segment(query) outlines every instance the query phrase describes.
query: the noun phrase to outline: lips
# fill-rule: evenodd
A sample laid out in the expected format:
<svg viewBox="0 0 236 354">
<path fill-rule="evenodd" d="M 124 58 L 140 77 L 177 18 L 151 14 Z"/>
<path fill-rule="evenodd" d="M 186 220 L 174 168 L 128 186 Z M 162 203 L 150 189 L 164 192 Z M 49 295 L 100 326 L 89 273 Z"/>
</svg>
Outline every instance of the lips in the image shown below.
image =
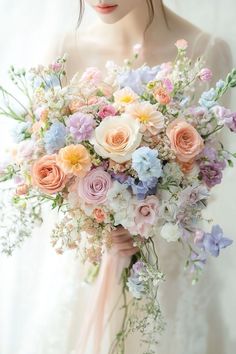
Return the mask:
<svg viewBox="0 0 236 354">
<path fill-rule="evenodd" d="M 119 6 L 117 5 L 112 5 L 102 4 L 100 5 L 94 6 L 95 10 L 103 14 L 107 14 L 112 12 Z"/>
</svg>

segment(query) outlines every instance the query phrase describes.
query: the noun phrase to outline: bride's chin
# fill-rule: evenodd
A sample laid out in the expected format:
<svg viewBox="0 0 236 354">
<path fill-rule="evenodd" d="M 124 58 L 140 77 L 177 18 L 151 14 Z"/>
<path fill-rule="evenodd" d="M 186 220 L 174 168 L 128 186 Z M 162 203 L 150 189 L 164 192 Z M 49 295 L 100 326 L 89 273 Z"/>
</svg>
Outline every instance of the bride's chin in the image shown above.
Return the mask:
<svg viewBox="0 0 236 354">
<path fill-rule="evenodd" d="M 106 24 L 114 24 L 118 22 L 124 18 L 126 16 L 119 16 L 115 15 L 117 16 L 111 15 L 100 15 L 99 17 L 101 21 L 105 23 Z"/>
</svg>

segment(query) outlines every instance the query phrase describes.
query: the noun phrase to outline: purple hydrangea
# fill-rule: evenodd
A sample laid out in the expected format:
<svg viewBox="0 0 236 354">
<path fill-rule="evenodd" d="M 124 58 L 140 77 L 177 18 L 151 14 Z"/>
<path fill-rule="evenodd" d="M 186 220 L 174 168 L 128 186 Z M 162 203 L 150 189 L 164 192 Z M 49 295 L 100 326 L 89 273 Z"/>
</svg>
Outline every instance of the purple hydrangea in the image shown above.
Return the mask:
<svg viewBox="0 0 236 354">
<path fill-rule="evenodd" d="M 90 138 L 94 129 L 94 120 L 92 115 L 79 112 L 77 112 L 72 115 L 69 118 L 67 125 L 71 134 L 76 141 L 77 142 L 81 142 Z"/>
<path fill-rule="evenodd" d="M 64 124 L 60 122 L 56 122 L 52 124 L 50 128 L 46 133 L 44 137 L 45 148 L 47 152 L 47 153 L 52 154 L 56 152 L 61 148 L 65 146 L 66 142 L 66 128 Z"/>
<path fill-rule="evenodd" d="M 212 229 L 210 233 L 203 233 L 202 237 L 195 243 L 204 251 L 205 251 L 209 252 L 212 256 L 217 257 L 219 256 L 220 250 L 227 247 L 232 244 L 233 241 L 225 236 L 223 232 L 223 231 L 219 225 L 213 225 Z"/>
<path fill-rule="evenodd" d="M 211 188 L 216 185 L 221 183 L 222 178 L 223 176 L 222 171 L 225 167 L 225 161 L 221 161 L 223 162 L 210 162 L 206 164 L 200 164 L 200 178 L 202 178 L 202 179 L 209 188 Z"/>
</svg>

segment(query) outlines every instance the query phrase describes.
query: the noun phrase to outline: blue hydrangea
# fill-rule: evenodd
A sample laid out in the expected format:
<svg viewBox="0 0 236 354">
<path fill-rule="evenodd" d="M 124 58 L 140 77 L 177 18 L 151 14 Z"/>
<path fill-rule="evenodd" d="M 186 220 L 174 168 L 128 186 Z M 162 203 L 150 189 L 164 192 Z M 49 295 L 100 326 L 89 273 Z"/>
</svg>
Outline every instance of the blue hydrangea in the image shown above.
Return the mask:
<svg viewBox="0 0 236 354">
<path fill-rule="evenodd" d="M 209 109 L 216 105 L 217 104 L 216 100 L 215 102 L 216 92 L 214 88 L 211 88 L 209 91 L 203 92 L 199 100 L 199 104 L 203 107 L 205 107 Z"/>
<path fill-rule="evenodd" d="M 130 187 L 131 187 L 133 194 L 136 195 L 136 196 L 138 200 L 142 200 L 146 198 L 149 194 L 150 195 L 156 194 L 158 179 L 154 177 L 149 180 L 144 182 L 140 181 L 138 181 L 135 179 L 129 176 L 125 183 L 126 184 Z"/>
<path fill-rule="evenodd" d="M 29 131 L 29 130 L 31 127 L 31 123 L 29 122 L 19 122 L 14 128 L 12 134 L 14 139 L 16 143 L 19 143 L 24 140 L 30 137 L 31 135 Z"/>
<path fill-rule="evenodd" d="M 144 146 L 136 150 L 132 155 L 132 168 L 137 172 L 139 179 L 143 182 L 144 182 L 148 181 L 154 177 L 158 179 L 162 174 L 162 167 L 160 159 L 158 159 L 158 151 L 149 148 Z"/>
<path fill-rule="evenodd" d="M 64 124 L 60 122 L 55 122 L 46 133 L 44 137 L 45 148 L 47 152 L 47 153 L 51 154 L 56 152 L 61 148 L 65 146 L 66 142 L 66 128 Z"/>
<path fill-rule="evenodd" d="M 127 86 L 129 87 L 135 92 L 141 96 L 144 92 L 146 88 L 147 83 L 151 81 L 155 78 L 157 74 L 160 70 L 160 66 L 148 67 L 150 66 L 145 65 L 135 70 L 133 69 L 124 72 L 118 76 L 118 82 L 121 88 L 123 88 Z"/>
</svg>

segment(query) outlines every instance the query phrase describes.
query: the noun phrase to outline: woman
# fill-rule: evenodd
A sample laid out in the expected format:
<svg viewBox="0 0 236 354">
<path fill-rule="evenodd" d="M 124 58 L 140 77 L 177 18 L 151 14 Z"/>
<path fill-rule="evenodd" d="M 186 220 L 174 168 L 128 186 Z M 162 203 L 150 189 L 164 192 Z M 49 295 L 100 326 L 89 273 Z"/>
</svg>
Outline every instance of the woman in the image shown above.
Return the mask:
<svg viewBox="0 0 236 354">
<path fill-rule="evenodd" d="M 221 76 L 225 75 L 230 67 L 230 58 L 228 49 L 225 43 L 212 37 L 178 16 L 164 6 L 161 0 L 106 0 L 102 1 L 94 0 L 80 0 L 81 11 L 79 17 L 79 25 L 82 20 L 84 6 L 88 5 L 94 10 L 98 17 L 98 21 L 89 27 L 78 30 L 77 35 L 73 33 L 68 33 L 61 44 L 60 53 L 68 53 L 67 71 L 70 79 L 76 71 L 82 72 L 87 66 L 96 66 L 103 72 L 107 60 L 111 59 L 121 65 L 125 57 L 131 57 L 133 44 L 142 43 L 141 52 L 135 65 L 139 66 L 144 62 L 151 66 L 174 59 L 176 52 L 174 44 L 178 39 L 183 38 L 189 42 L 189 55 L 194 59 L 203 54 L 207 62 L 213 69 L 216 81 Z M 160 264 L 167 276 L 167 280 L 160 291 L 161 304 L 167 323 L 167 328 L 156 352 L 162 354 L 181 354 L 185 352 L 191 354 L 217 353 L 221 354 L 224 350 L 223 335 L 218 335 L 224 331 L 218 324 L 216 332 L 212 335 L 207 322 L 212 326 L 217 315 L 215 311 L 217 307 L 217 298 L 210 302 L 209 297 L 217 286 L 209 269 L 199 284 L 195 288 L 191 288 L 190 282 L 185 280 L 182 269 L 181 250 L 177 250 L 175 244 L 172 248 L 159 240 L 160 244 L 159 248 L 161 260 Z M 127 231 L 120 227 L 113 234 L 114 247 L 119 257 L 131 257 L 137 250 L 133 245 L 131 237 Z M 138 338 L 133 337 L 128 340 L 127 353 L 140 353 Z M 109 339 L 101 341 L 101 354 L 108 353 Z M 86 342 L 87 354 L 98 354 L 91 344 L 92 338 Z M 79 354 L 83 352 L 78 344 L 77 350 Z M 207 286 L 207 280 L 211 276 L 211 284 Z M 114 289 L 113 295 L 108 294 L 105 296 L 116 296 Z M 115 334 L 117 327 L 113 328 Z M 221 59 L 216 61 L 216 57 Z"/>
<path fill-rule="evenodd" d="M 207 62 L 213 69 L 216 79 L 226 74 L 230 66 L 228 50 L 223 42 L 216 40 L 196 27 L 179 17 L 164 6 L 161 0 L 86 0 L 86 5 L 91 6 L 98 16 L 98 22 L 84 29 L 79 28 L 77 33 L 68 33 L 46 61 L 49 62 L 65 52 L 68 53 L 67 71 L 69 80 L 76 71 L 82 72 L 87 66 L 95 66 L 103 71 L 107 60 L 112 59 L 122 65 L 123 59 L 131 56 L 133 44 L 142 43 L 142 49 L 136 67 L 144 62 L 151 66 L 174 59 L 176 51 L 174 44 L 177 39 L 184 38 L 189 42 L 189 55 L 194 58 L 201 54 L 205 54 Z M 160 262 L 167 278 L 160 290 L 160 301 L 167 324 L 167 328 L 155 353 L 160 354 L 222 354 L 225 350 L 224 341 L 224 328 L 221 328 L 221 322 L 217 305 L 218 284 L 214 277 L 214 269 L 210 266 L 199 284 L 193 289 L 183 273 L 183 264 L 181 256 L 181 250 L 160 240 Z M 63 261 L 67 271 L 63 271 L 60 256 L 56 261 L 55 273 L 68 278 L 64 288 L 58 291 L 58 305 L 50 318 L 37 301 L 31 305 L 40 320 L 33 322 L 29 321 L 29 330 L 21 340 L 21 346 L 14 349 L 14 354 L 81 354 L 77 339 L 87 314 L 85 305 L 89 302 L 87 298 L 94 288 L 78 288 L 79 277 L 76 267 L 80 266 L 70 260 L 73 255 L 69 254 Z M 113 234 L 114 248 L 118 255 L 128 260 L 131 255 L 137 252 L 127 231 L 119 227 Z M 102 341 L 101 354 L 108 354 L 110 342 L 117 329 L 117 316 L 114 315 L 109 326 L 110 331 Z M 127 342 L 126 353 L 142 354 L 137 337 L 133 336 Z M 44 282 L 44 292 L 48 292 L 48 305 L 53 309 L 54 299 L 50 298 L 50 284 L 46 278 L 47 269 L 37 270 Z M 93 345 L 87 347 L 83 354 L 100 354 L 93 351 Z M 38 330 L 38 334 L 30 330 L 33 326 Z M 44 228 L 45 233 L 49 232 L 50 225 Z M 81 10 L 85 2 L 81 0 Z M 113 290 L 115 296 L 118 285 Z M 39 292 L 39 299 L 44 295 Z"/>
</svg>

